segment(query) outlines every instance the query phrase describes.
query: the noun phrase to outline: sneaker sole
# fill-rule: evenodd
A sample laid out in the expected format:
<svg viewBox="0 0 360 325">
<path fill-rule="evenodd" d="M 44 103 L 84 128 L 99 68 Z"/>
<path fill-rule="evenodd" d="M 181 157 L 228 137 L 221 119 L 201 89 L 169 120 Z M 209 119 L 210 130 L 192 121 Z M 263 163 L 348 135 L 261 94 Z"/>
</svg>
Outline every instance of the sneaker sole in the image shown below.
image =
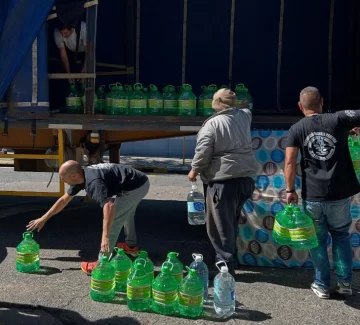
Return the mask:
<svg viewBox="0 0 360 325">
<path fill-rule="evenodd" d="M 328 299 L 330 298 L 330 294 L 324 294 L 319 291 L 315 288 L 311 287 L 312 290 L 319 298 L 324 299 Z"/>
<path fill-rule="evenodd" d="M 352 296 L 352 294 L 353 294 L 351 289 L 342 289 L 340 290 L 336 290 L 336 291 L 339 295 L 348 296 Z"/>
<path fill-rule="evenodd" d="M 91 271 L 90 273 L 87 271 L 81 266 L 81 270 L 86 274 L 89 276 L 91 276 Z"/>
</svg>

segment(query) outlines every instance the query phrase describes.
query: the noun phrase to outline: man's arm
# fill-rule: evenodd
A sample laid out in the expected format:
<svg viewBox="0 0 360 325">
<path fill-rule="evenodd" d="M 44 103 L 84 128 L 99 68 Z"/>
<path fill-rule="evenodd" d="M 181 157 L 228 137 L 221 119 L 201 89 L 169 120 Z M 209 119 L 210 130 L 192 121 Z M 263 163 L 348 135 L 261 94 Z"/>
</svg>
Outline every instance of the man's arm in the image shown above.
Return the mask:
<svg viewBox="0 0 360 325">
<path fill-rule="evenodd" d="M 101 250 L 103 253 L 107 253 L 111 251 L 110 244 L 110 233 L 112 225 L 114 220 L 115 204 L 114 199 L 112 199 L 105 203 L 103 209 L 103 228 L 102 235 Z"/>
<path fill-rule="evenodd" d="M 360 126 L 360 110 L 344 110 L 346 111 L 341 111 L 337 113 L 340 121 L 345 127 L 349 129 L 349 131 L 355 128 Z"/>
<path fill-rule="evenodd" d="M 285 166 L 285 177 L 288 203 L 292 202 L 297 203 L 298 198 L 297 197 L 295 190 L 296 165 L 298 152 L 299 148 L 297 147 L 287 147 L 286 149 Z"/>
<path fill-rule="evenodd" d="M 42 217 L 35 220 L 30 221 L 28 225 L 27 224 L 27 229 L 28 231 L 32 231 L 36 230 L 40 231 L 48 220 L 53 216 L 58 213 L 62 211 L 68 204 L 72 199 L 73 197 L 66 193 L 64 195 L 57 200 L 53 206 L 49 209 L 47 213 L 45 213 Z"/>
<path fill-rule="evenodd" d="M 66 50 L 65 48 L 60 48 L 59 50 L 60 52 L 60 56 L 63 67 L 66 73 L 70 73 L 70 66 Z"/>
</svg>

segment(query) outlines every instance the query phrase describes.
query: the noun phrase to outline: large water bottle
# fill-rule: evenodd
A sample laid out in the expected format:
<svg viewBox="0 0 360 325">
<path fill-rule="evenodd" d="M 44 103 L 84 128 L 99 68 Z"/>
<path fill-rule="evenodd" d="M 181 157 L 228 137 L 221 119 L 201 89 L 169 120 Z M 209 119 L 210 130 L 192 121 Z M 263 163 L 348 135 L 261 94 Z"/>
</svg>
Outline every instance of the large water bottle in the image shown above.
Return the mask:
<svg viewBox="0 0 360 325">
<path fill-rule="evenodd" d="M 38 243 L 33 239 L 33 232 L 24 232 L 23 235 L 23 240 L 16 248 L 17 255 L 16 256 L 16 268 L 18 272 L 29 273 L 39 270 L 40 266 L 40 247 Z"/>
<path fill-rule="evenodd" d="M 195 182 L 192 183 L 192 188 L 187 198 L 188 216 L 188 221 L 190 225 L 200 225 L 205 224 L 205 202 L 204 195 L 199 191 L 197 186 Z"/>
<path fill-rule="evenodd" d="M 208 266 L 204 263 L 203 259 L 203 255 L 194 253 L 192 255 L 194 259 L 190 266 L 191 269 L 195 269 L 199 277 L 202 281 L 204 286 L 204 302 L 206 302 L 208 298 L 209 275 Z"/>
<path fill-rule="evenodd" d="M 235 311 L 235 294 L 236 284 L 235 280 L 232 275 L 228 272 L 228 268 L 225 262 L 221 261 L 216 263 L 216 266 L 219 268 L 220 272 L 214 279 L 214 307 L 216 314 L 220 317 L 226 318 L 232 315 Z M 218 265 L 222 263 L 226 265 L 221 267 L 220 269 Z"/>
</svg>

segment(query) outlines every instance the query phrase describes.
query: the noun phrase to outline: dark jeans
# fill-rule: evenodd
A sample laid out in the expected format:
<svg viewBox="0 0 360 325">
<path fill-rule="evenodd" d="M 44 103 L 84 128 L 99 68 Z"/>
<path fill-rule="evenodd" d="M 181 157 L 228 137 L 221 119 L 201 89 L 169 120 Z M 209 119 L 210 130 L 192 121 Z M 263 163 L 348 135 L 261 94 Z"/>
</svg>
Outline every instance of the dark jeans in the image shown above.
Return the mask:
<svg viewBox="0 0 360 325">
<path fill-rule="evenodd" d="M 236 260 L 236 240 L 238 232 L 238 222 L 241 215 L 241 211 L 245 202 L 250 199 L 255 188 L 254 180 L 249 177 L 244 177 L 209 183 L 208 185 L 204 185 L 204 194 L 206 198 L 207 218 L 207 232 L 210 240 L 215 250 L 217 260 L 227 262 L 230 270 L 235 268 Z"/>
</svg>

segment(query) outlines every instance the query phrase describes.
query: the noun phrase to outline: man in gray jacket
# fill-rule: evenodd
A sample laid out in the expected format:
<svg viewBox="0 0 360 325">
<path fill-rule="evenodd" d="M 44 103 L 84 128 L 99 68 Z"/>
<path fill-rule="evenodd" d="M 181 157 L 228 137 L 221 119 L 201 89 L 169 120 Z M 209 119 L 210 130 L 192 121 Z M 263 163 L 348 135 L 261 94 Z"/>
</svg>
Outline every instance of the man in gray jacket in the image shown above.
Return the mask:
<svg viewBox="0 0 360 325">
<path fill-rule="evenodd" d="M 244 203 L 251 197 L 254 190 L 254 180 L 250 177 L 256 175 L 259 169 L 252 149 L 251 128 L 251 113 L 249 109 L 236 109 L 236 94 L 228 89 L 222 89 L 214 94 L 212 106 L 218 112 L 205 122 L 198 134 L 195 155 L 192 162 L 192 169 L 188 175 L 189 181 L 195 181 L 199 173 L 205 189 L 207 216 L 207 229 L 208 235 L 216 252 L 217 261 L 226 261 L 230 271 L 234 276 L 236 261 L 236 239 L 238 231 L 238 223 Z"/>
</svg>

